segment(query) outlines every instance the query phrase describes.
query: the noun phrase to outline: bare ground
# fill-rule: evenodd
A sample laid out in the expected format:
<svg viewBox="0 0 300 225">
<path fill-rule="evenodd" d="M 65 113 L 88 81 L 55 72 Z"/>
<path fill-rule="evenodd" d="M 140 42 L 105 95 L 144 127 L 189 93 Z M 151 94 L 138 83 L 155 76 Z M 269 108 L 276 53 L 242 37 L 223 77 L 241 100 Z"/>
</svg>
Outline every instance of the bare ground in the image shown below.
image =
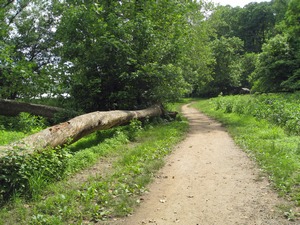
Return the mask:
<svg viewBox="0 0 300 225">
<path fill-rule="evenodd" d="M 124 219 L 115 220 L 112 224 L 127 225 L 155 224 L 160 225 L 178 224 L 183 225 L 272 225 L 300 224 L 299 220 L 292 222 L 284 218 L 283 213 L 278 210 L 278 206 L 286 204 L 283 200 L 278 198 L 277 194 L 272 189 L 268 181 L 257 167 L 253 161 L 249 159 L 247 155 L 236 146 L 231 138 L 223 127 L 218 123 L 197 111 L 187 105 L 183 107 L 183 112 L 190 122 L 190 131 L 186 139 L 180 144 L 176 148 L 172 154 L 168 157 L 166 166 L 160 171 L 158 176 L 149 188 L 149 193 L 144 195 L 140 207 L 130 216 Z"/>
</svg>

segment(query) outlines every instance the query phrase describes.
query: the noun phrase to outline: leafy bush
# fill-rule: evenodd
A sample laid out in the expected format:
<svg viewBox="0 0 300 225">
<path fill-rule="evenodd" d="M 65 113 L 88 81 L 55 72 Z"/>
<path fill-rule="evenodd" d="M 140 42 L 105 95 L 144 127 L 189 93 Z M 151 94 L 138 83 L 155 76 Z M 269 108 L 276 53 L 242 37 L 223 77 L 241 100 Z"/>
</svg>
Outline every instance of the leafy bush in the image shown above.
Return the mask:
<svg viewBox="0 0 300 225">
<path fill-rule="evenodd" d="M 20 154 L 19 149 L 11 151 L 4 157 L 0 158 L 0 203 L 2 203 L 10 198 L 15 193 L 21 194 L 25 194 L 27 196 L 32 196 L 37 191 L 42 189 L 44 184 L 48 183 L 48 182 L 61 179 L 64 175 L 68 164 L 67 161 L 70 155 L 66 149 L 48 149 L 41 151 L 37 151 L 32 154 Z"/>
<path fill-rule="evenodd" d="M 295 93 L 293 94 L 267 94 L 248 96 L 220 96 L 211 100 L 216 110 L 221 110 L 226 113 L 234 113 L 254 116 L 259 119 L 265 119 L 274 124 L 280 126 L 290 133 L 295 134 L 300 134 L 300 104 L 299 93 Z"/>
<path fill-rule="evenodd" d="M 0 145 L 5 145 L 11 143 L 11 142 L 16 141 L 26 136 L 23 132 L 12 131 L 6 130 L 1 130 L 0 128 Z"/>
<path fill-rule="evenodd" d="M 39 131 L 45 128 L 48 124 L 45 118 L 44 118 L 40 116 L 35 116 L 24 112 L 15 117 L 0 116 L 0 145 L 5 145 L 10 143 L 11 142 L 16 141 L 26 136 L 26 135 L 34 133 Z"/>
<path fill-rule="evenodd" d="M 143 129 L 142 126 L 142 122 L 136 119 L 132 119 L 127 129 L 127 134 L 128 138 L 130 141 L 134 141 L 138 133 Z"/>
<path fill-rule="evenodd" d="M 44 128 L 48 125 L 46 120 L 44 117 L 32 115 L 28 113 L 24 112 L 21 112 L 18 116 L 14 117 L 12 117 L 0 116 L 0 130 L 7 130 L 20 131 L 26 133 L 31 133 L 35 132 Z"/>
<path fill-rule="evenodd" d="M 25 112 L 21 112 L 18 117 L 18 125 L 17 125 L 19 129 L 27 133 L 35 132 L 45 128 L 47 123 L 45 118 L 40 116 L 31 115 L 31 114 Z"/>
</svg>

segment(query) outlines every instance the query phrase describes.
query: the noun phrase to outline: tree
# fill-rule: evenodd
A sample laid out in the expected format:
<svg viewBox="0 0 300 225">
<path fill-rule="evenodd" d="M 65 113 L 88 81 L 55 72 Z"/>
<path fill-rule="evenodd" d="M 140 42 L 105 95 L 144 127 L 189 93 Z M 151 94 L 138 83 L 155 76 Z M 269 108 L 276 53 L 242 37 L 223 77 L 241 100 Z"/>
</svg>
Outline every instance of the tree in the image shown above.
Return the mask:
<svg viewBox="0 0 300 225">
<path fill-rule="evenodd" d="M 258 54 L 254 53 L 246 53 L 242 56 L 241 63 L 241 71 L 242 71 L 240 80 L 241 86 L 241 87 L 251 89 L 252 85 L 251 86 L 250 78 L 254 71 L 255 71 Z"/>
<path fill-rule="evenodd" d="M 292 53 L 291 53 L 293 58 L 290 63 L 292 64 L 291 72 L 289 75 L 288 79 L 282 83 L 283 88 L 287 88 L 290 90 L 300 90 L 300 1 L 298 0 L 291 0 L 289 3 L 285 21 L 287 27 L 288 43 L 291 47 Z"/>
<path fill-rule="evenodd" d="M 50 119 L 53 119 L 57 113 L 61 113 L 66 109 L 56 107 L 34 104 L 27 103 L 14 101 L 10 100 L 6 100 L 0 99 L 0 115 L 11 116 L 17 116 L 22 112 L 26 112 L 35 115 L 46 117 Z"/>
<path fill-rule="evenodd" d="M 114 109 L 142 108 L 155 103 L 172 101 L 187 92 L 189 86 L 185 79 L 183 71 L 183 58 L 187 56 L 186 47 L 186 36 L 194 30 L 190 28 L 198 24 L 195 15 L 192 19 L 192 13 L 200 13 L 201 5 L 193 1 L 149 1 L 141 0 L 137 1 L 93 1 L 84 3 L 73 1 L 68 1 L 58 31 L 62 46 L 61 50 L 63 62 L 71 62 L 72 66 L 69 71 L 71 79 L 71 94 L 77 102 L 77 106 L 89 111 L 97 110 Z M 196 73 L 199 67 L 191 69 Z M 192 47 L 188 46 L 187 51 L 191 51 Z"/>
<path fill-rule="evenodd" d="M 257 52 L 255 53 L 261 52 L 261 48 L 263 44 L 268 39 L 269 35 L 273 32 L 275 25 L 275 18 L 274 11 L 270 2 L 262 2 L 260 3 L 251 3 L 245 6 L 241 11 L 239 15 L 239 26 L 238 37 L 244 41 L 244 47 L 246 52 Z"/>
<path fill-rule="evenodd" d="M 224 37 L 228 38 L 229 37 L 233 37 L 238 36 L 239 28 L 242 25 L 239 20 L 240 18 L 239 14 L 241 13 L 242 8 L 238 7 L 234 8 L 228 5 L 226 6 L 217 6 L 213 11 L 212 15 L 209 17 L 207 22 L 210 24 L 211 29 L 213 29 L 215 34 L 215 38 L 219 38 Z"/>
<path fill-rule="evenodd" d="M 211 6 L 203 3 L 205 5 L 198 5 L 198 10 L 193 10 L 189 12 L 188 16 L 190 23 L 185 32 L 180 38 L 181 48 L 179 63 L 180 67 L 184 71 L 183 75 L 185 80 L 189 85 L 189 90 L 188 94 L 192 96 L 199 96 L 199 94 L 203 88 L 212 78 L 211 74 L 213 70 L 212 66 L 214 63 L 214 58 L 212 48 L 213 47 L 209 44 L 213 35 L 214 37 L 214 31 L 210 25 L 204 17 L 205 16 L 198 12 L 207 10 L 211 12 Z"/>
<path fill-rule="evenodd" d="M 288 10 L 283 24 L 281 24 L 281 33 L 270 39 L 263 47 L 263 52 L 259 56 L 255 71 L 252 77 L 252 81 L 254 84 L 254 89 L 258 91 L 270 92 L 285 91 L 291 91 L 300 90 L 300 53 L 299 55 L 300 47 L 300 28 L 299 19 L 300 11 L 299 0 L 291 0 L 289 3 Z"/>
<path fill-rule="evenodd" d="M 205 85 L 201 91 L 201 95 L 212 96 L 216 96 L 221 93 L 226 94 L 234 93 L 236 89 L 241 86 L 241 76 L 242 72 L 241 67 L 241 58 L 243 42 L 237 37 L 229 38 L 221 37 L 220 39 L 216 39 L 211 43 L 213 51 L 213 55 L 216 61 L 213 68 L 212 80 Z"/>
<path fill-rule="evenodd" d="M 211 27 L 215 30 L 217 38 L 224 37 L 237 37 L 241 39 L 244 43 L 244 48 L 245 52 L 260 52 L 262 45 L 266 40 L 273 32 L 275 25 L 275 19 L 274 10 L 271 3 L 265 2 L 260 3 L 251 3 L 247 5 L 243 8 L 237 7 L 224 6 L 220 6 L 216 7 L 208 21 L 211 25 Z"/>
<path fill-rule="evenodd" d="M 256 69 L 251 79 L 253 83 L 253 91 L 271 92 L 282 91 L 283 89 L 281 86 L 282 82 L 288 79 L 289 76 L 292 72 L 295 66 L 292 59 L 293 58 L 291 49 L 289 44 L 287 41 L 287 35 L 277 35 L 268 41 L 263 47 L 263 52 L 258 56 L 258 60 L 256 65 Z"/>
<path fill-rule="evenodd" d="M 2 27 L 0 41 L 4 44 L 0 49 L 0 60 L 1 64 L 0 73 L 0 97 L 5 98 L 14 99 L 18 97 L 29 98 L 49 91 L 51 83 L 54 86 L 57 80 L 52 70 L 57 59 L 53 51 L 57 44 L 54 39 L 55 29 L 59 21 L 54 9 L 59 2 L 55 0 L 39 0 L 32 1 L 24 0 L 22 1 L 8 1 L 5 5 L 1 12 L 1 23 Z"/>
<path fill-rule="evenodd" d="M 278 22 L 282 12 L 280 10 L 278 5 L 284 5 L 286 0 L 275 0 L 271 2 L 251 3 L 242 8 L 238 7 L 233 8 L 229 6 L 220 6 L 216 8 L 211 16 L 207 21 L 215 32 L 215 35 L 212 35 L 212 43 L 214 43 L 215 60 L 214 72 L 212 80 L 207 87 L 206 93 L 212 93 L 216 95 L 221 92 L 224 94 L 233 93 L 239 93 L 239 89 L 242 87 L 250 88 L 255 83 L 256 87 L 259 82 L 254 82 L 254 80 L 260 76 L 258 71 L 256 61 L 262 62 L 261 67 L 264 62 L 262 61 L 265 56 L 261 56 L 259 60 L 257 58 L 262 49 L 263 44 L 267 42 L 276 33 L 275 23 Z M 242 41 L 242 46 L 234 48 L 234 39 Z M 228 51 L 230 46 L 237 51 L 237 55 L 233 56 Z M 225 40 L 227 40 L 227 44 L 225 44 Z M 205 90 L 205 85 L 202 90 Z"/>
<path fill-rule="evenodd" d="M 276 21 L 277 24 L 281 23 L 284 19 L 288 8 L 288 3 L 289 5 L 290 0 L 272 0 L 271 3 L 272 7 L 274 10 L 275 17 Z"/>
<path fill-rule="evenodd" d="M 145 109 L 134 111 L 121 111 L 99 112 L 94 112 L 78 116 L 68 121 L 45 129 L 39 132 L 32 135 L 26 137 L 18 142 L 12 144 L 8 146 L 0 146 L 0 157 L 2 157 L 6 154 L 2 152 L 10 151 L 17 148 L 19 150 L 18 154 L 28 153 L 32 153 L 36 150 L 42 150 L 48 147 L 53 148 L 70 144 L 75 142 L 81 138 L 98 130 L 104 130 L 113 127 L 128 123 L 133 119 L 137 119 L 139 120 L 151 117 L 160 116 L 164 113 L 161 107 L 157 105 Z"/>
</svg>

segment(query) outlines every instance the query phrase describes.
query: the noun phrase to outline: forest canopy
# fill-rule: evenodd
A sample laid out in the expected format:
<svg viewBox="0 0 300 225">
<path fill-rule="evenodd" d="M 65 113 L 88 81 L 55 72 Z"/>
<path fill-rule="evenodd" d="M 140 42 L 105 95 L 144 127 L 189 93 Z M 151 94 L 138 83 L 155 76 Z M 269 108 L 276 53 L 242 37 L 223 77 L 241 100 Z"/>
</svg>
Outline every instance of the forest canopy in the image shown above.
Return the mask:
<svg viewBox="0 0 300 225">
<path fill-rule="evenodd" d="M 84 1 L 72 0 L 0 0 L 0 98 L 28 101 L 46 96 L 60 100 L 62 106 L 87 112 L 98 110 L 131 109 L 141 109 L 156 103 L 165 103 L 174 101 L 184 96 L 216 96 L 220 94 L 236 94 L 246 87 L 253 92 L 267 92 L 296 91 L 300 89 L 300 0 L 273 0 L 269 2 L 251 3 L 243 7 L 215 6 L 209 2 L 189 0 L 146 0 L 107 0 L 103 1 L 97 0 Z"/>
</svg>

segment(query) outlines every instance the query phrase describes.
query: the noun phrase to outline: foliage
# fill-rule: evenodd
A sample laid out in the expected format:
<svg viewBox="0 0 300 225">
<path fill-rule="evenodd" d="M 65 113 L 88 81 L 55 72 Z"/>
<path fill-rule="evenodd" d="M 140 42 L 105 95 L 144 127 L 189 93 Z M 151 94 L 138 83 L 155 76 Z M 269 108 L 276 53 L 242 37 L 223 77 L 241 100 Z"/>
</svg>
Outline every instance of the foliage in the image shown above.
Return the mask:
<svg viewBox="0 0 300 225">
<path fill-rule="evenodd" d="M 274 32 L 275 22 L 275 16 L 272 3 L 266 2 L 261 3 L 250 3 L 243 8 L 237 7 L 233 8 L 229 6 L 219 6 L 214 9 L 211 16 L 208 18 L 207 23 L 214 32 L 210 34 L 211 39 L 210 43 L 212 48 L 214 63 L 211 64 L 212 71 L 206 78 L 202 78 L 202 85 L 197 91 L 197 96 L 216 96 L 220 94 L 233 94 L 240 93 L 243 88 L 250 88 L 253 83 L 249 82 L 249 77 L 256 68 L 256 54 L 260 52 L 263 44 Z"/>
<path fill-rule="evenodd" d="M 29 197 L 37 195 L 43 186 L 50 182 L 62 179 L 67 174 L 73 173 L 79 169 L 81 169 L 80 165 L 84 165 L 85 168 L 90 163 L 95 162 L 99 156 L 95 155 L 91 155 L 89 163 L 88 160 L 84 160 L 84 164 L 79 163 L 77 158 L 83 155 L 85 159 L 89 159 L 88 154 L 81 152 L 78 156 L 70 160 L 69 150 L 57 148 L 59 149 L 48 149 L 41 151 L 36 151 L 32 154 L 22 153 L 22 149 L 16 149 L 12 151 L 2 152 L 7 156 L 0 158 L 0 181 L 2 185 L 0 191 L 1 195 L 0 202 L 1 204 L 14 194 L 22 195 L 24 194 Z M 130 140 L 134 140 L 136 136 L 141 129 L 141 121 L 134 120 L 126 127 L 116 128 L 118 135 L 115 136 L 115 141 L 119 141 L 122 145 Z M 38 118 L 27 113 L 21 113 L 16 127 L 24 132 L 32 132 L 32 129 L 40 129 L 39 125 L 44 125 Z M 106 148 L 113 144 L 108 141 L 104 141 L 103 146 Z"/>
<path fill-rule="evenodd" d="M 256 53 L 261 51 L 262 45 L 273 32 L 275 25 L 275 15 L 273 7 L 273 3 L 269 2 L 264 2 L 258 3 L 255 2 L 247 4 L 244 8 L 237 7 L 233 8 L 229 6 L 218 6 L 214 11 L 208 22 L 210 23 L 216 34 L 216 38 L 219 39 L 223 37 L 229 38 L 236 37 L 240 38 L 243 42 L 243 47 L 244 51 L 249 53 L 254 52 Z"/>
<path fill-rule="evenodd" d="M 18 115 L 19 116 L 13 117 L 0 116 L 0 130 L 4 130 L 9 131 L 7 130 L 14 131 L 19 131 L 28 134 L 36 132 L 45 128 L 48 124 L 45 118 L 44 117 L 32 115 L 28 113 L 23 112 Z"/>
<path fill-rule="evenodd" d="M 298 205 L 300 202 L 300 191 L 299 186 L 300 178 L 299 174 L 300 168 L 299 135 L 287 134 L 283 129 L 269 121 L 276 118 L 280 118 L 279 112 L 274 112 L 273 116 L 269 117 L 267 115 L 266 108 L 269 114 L 273 112 L 268 105 L 268 101 L 275 102 L 288 107 L 292 105 L 298 107 L 297 103 L 291 103 L 297 99 L 296 96 L 287 96 L 275 95 L 271 97 L 263 96 L 261 100 L 266 100 L 265 102 L 261 101 L 261 105 L 251 103 L 256 100 L 247 96 L 232 96 L 200 101 L 195 104 L 200 110 L 211 116 L 221 121 L 227 128 L 237 143 L 252 157 L 257 161 L 259 165 L 266 173 L 279 193 L 289 199 L 293 199 Z M 258 119 L 246 113 L 252 113 L 257 115 L 261 114 L 261 118 L 266 117 L 266 119 Z M 282 108 L 278 104 L 273 108 Z"/>
<path fill-rule="evenodd" d="M 235 89 L 241 85 L 240 81 L 241 81 L 241 57 L 240 55 L 242 51 L 242 41 L 238 38 L 235 37 L 231 38 L 220 37 L 222 38 L 216 40 L 212 42 L 213 55 L 216 61 L 214 65 L 213 70 L 212 80 L 205 85 L 204 85 L 203 89 L 199 91 L 201 95 L 216 96 L 221 93 L 226 94 L 232 93 Z"/>
<path fill-rule="evenodd" d="M 238 17 L 238 22 L 239 24 L 237 32 L 237 37 L 241 38 L 244 42 L 244 50 L 247 52 L 253 52 L 257 53 L 261 51 L 262 46 L 269 37 L 273 34 L 275 25 L 275 21 L 276 15 L 272 6 L 273 2 L 262 2 L 260 3 L 250 3 L 240 10 Z"/>
<path fill-rule="evenodd" d="M 230 37 L 234 37 L 238 36 L 236 34 L 238 27 L 237 27 L 239 23 L 238 18 L 238 16 L 241 10 L 240 8 L 233 8 L 228 5 L 226 6 L 219 6 L 214 9 L 212 15 L 208 18 L 208 22 L 210 25 L 211 29 L 215 30 L 214 31 L 214 37 L 218 39 L 222 37 L 228 38 Z"/>
<path fill-rule="evenodd" d="M 299 20 L 300 10 L 300 4 L 299 0 L 291 0 L 289 4 L 288 9 L 286 13 L 286 18 L 285 22 L 287 27 L 288 41 L 293 51 L 292 52 L 294 58 L 292 62 L 293 66 L 292 71 L 289 77 L 283 84 L 284 87 L 294 91 L 295 90 L 299 90 L 300 88 L 300 55 L 300 24 Z"/>
<path fill-rule="evenodd" d="M 19 114 L 18 119 L 18 125 L 17 129 L 20 130 L 24 131 L 26 133 L 33 133 L 43 129 L 46 127 L 47 123 L 46 119 L 44 117 L 32 115 L 28 113 L 23 112 Z"/>
<path fill-rule="evenodd" d="M 278 91 L 294 91 L 299 89 L 299 9 L 299 0 L 274 0 L 270 2 L 251 3 L 242 8 L 238 7 L 222 6 L 213 7 L 203 1 L 144 1 L 80 1 L 30 0 L 1 2 L 0 17 L 0 98 L 21 98 L 30 101 L 46 94 L 52 97 L 67 94 L 72 96 L 61 101 L 62 105 L 67 105 L 72 109 L 84 111 L 143 108 L 155 103 L 165 103 L 175 101 L 184 95 L 189 96 L 215 96 L 219 94 L 238 93 L 242 86 L 263 92 Z"/>
<path fill-rule="evenodd" d="M 0 144 L 1 146 L 4 145 L 8 144 L 14 141 L 20 140 L 20 139 L 25 137 L 26 136 L 23 132 L 17 131 L 9 131 L 1 129 L 0 130 Z"/>
<path fill-rule="evenodd" d="M 0 41 L 2 44 L 0 50 L 0 60 L 1 64 L 0 71 L 0 97 L 14 99 L 18 97 L 27 98 L 33 97 L 38 94 L 47 92 L 54 81 L 53 65 L 57 58 L 54 54 L 53 50 L 57 44 L 54 39 L 54 31 L 58 21 L 56 15 L 55 6 L 60 1 L 50 1 L 46 0 L 38 1 L 33 1 L 23 0 L 21 1 L 7 1 L 1 9 L 0 16 L 1 14 L 1 26 Z"/>
<path fill-rule="evenodd" d="M 39 152 L 35 152 L 32 154 L 20 154 L 20 149 L 16 149 L 12 151 L 6 152 L 6 156 L 0 158 L 0 179 L 1 185 L 0 192 L 1 194 L 0 203 L 3 204 L 3 202 L 8 200 L 14 193 L 19 195 L 26 194 L 30 196 L 42 190 L 43 186 L 49 182 L 61 179 L 64 175 L 65 170 L 67 166 L 67 160 L 69 156 L 68 152 L 63 149 L 47 149 L 43 151 Z M 39 185 L 37 185 L 37 181 L 39 181 Z"/>
<path fill-rule="evenodd" d="M 268 41 L 263 47 L 263 52 L 259 55 L 255 71 L 251 78 L 254 82 L 253 89 L 254 91 L 271 92 L 283 90 L 290 90 L 290 87 L 283 88 L 285 87 L 283 85 L 297 65 L 293 61 L 293 55 L 292 50 L 287 40 L 287 36 L 278 35 Z"/>
<path fill-rule="evenodd" d="M 252 85 L 251 84 L 251 76 L 253 76 L 253 72 L 255 71 L 258 54 L 254 53 L 245 53 L 242 58 L 241 61 L 241 77 L 240 81 L 241 83 L 241 87 L 252 89 L 250 88 L 254 86 Z"/>
<path fill-rule="evenodd" d="M 89 111 L 100 109 L 129 109 L 146 107 L 154 103 L 173 101 L 188 91 L 189 87 L 184 77 L 183 68 L 189 74 L 199 75 L 203 73 L 209 61 L 209 57 L 203 57 L 204 53 L 192 49 L 196 48 L 208 50 L 205 44 L 198 45 L 197 41 L 206 41 L 206 26 L 202 26 L 203 15 L 198 13 L 202 6 L 195 2 L 162 1 L 125 1 L 120 4 L 119 0 L 108 3 L 95 1 L 82 4 L 78 2 L 68 2 L 62 17 L 61 23 L 58 29 L 58 36 L 63 44 L 61 50 L 63 62 L 72 62 L 69 70 L 71 81 L 71 94 L 74 98 L 78 107 Z M 191 41 L 186 41 L 187 33 L 192 37 Z M 199 54 L 203 60 L 198 60 Z"/>
<path fill-rule="evenodd" d="M 43 129 L 48 125 L 48 122 L 43 117 L 31 115 L 27 113 L 20 113 L 19 116 L 13 117 L 0 116 L 0 145 L 5 145 L 10 143 L 11 142 L 16 141 L 26 136 L 26 135 L 34 133 Z"/>
<path fill-rule="evenodd" d="M 203 16 L 196 11 L 192 11 L 193 15 L 188 18 L 192 20 L 193 26 L 186 27 L 186 33 L 181 36 L 181 41 L 182 49 L 180 53 L 180 59 L 179 64 L 183 74 L 184 80 L 188 83 L 187 90 L 187 95 L 197 96 L 199 93 L 208 82 L 212 80 L 213 64 L 214 66 L 215 60 L 213 55 L 212 46 L 208 43 L 210 43 L 210 39 L 214 32 L 214 31 L 207 22 L 208 21 L 203 20 Z M 203 10 L 212 10 L 209 8 L 203 7 Z"/>
<path fill-rule="evenodd" d="M 263 52 L 259 56 L 255 71 L 252 79 L 254 82 L 254 89 L 258 91 L 267 92 L 290 91 L 300 90 L 299 76 L 300 78 L 299 59 L 300 41 L 299 36 L 300 32 L 299 17 L 299 0 L 290 0 L 284 19 L 279 27 L 280 33 L 269 39 L 263 47 Z"/>
<path fill-rule="evenodd" d="M 273 0 L 272 3 L 273 3 L 272 6 L 274 10 L 276 18 L 276 23 L 278 24 L 282 22 L 284 20 L 285 14 L 288 8 L 288 3 L 289 5 L 290 0 Z"/>
<path fill-rule="evenodd" d="M 233 64 L 237 70 L 242 72 L 242 76 L 239 77 L 239 81 L 242 85 L 239 87 L 248 87 L 254 91 L 265 92 L 294 91 L 299 90 L 299 45 L 299 0 L 274 0 L 270 2 L 251 3 L 242 8 L 237 7 L 233 8 L 229 6 L 218 6 L 207 21 L 211 27 L 215 31 L 215 35 L 212 35 L 212 41 L 220 40 L 223 38 L 232 38 L 239 37 L 243 42 L 243 49 L 241 63 L 236 63 L 235 59 L 229 59 Z M 212 74 L 212 80 L 205 83 L 203 89 L 209 92 L 211 83 L 216 79 Z M 216 62 L 216 66 L 222 66 L 222 65 L 215 56 Z M 221 75 L 225 80 L 227 75 Z M 251 63 L 248 68 L 247 63 Z"/>
<path fill-rule="evenodd" d="M 77 173 L 85 168 L 94 167 L 96 162 L 101 158 L 101 164 L 109 163 L 111 166 L 108 172 L 99 175 L 89 174 L 88 178 L 61 182 L 48 186 L 43 186 L 43 191 L 36 194 L 35 201 L 24 201 L 16 198 L 14 206 L 7 205 L 0 210 L 0 223 L 35 224 L 64 224 L 89 222 L 92 223 L 104 221 L 114 216 L 119 216 L 126 215 L 132 211 L 132 207 L 140 202 L 140 195 L 146 191 L 146 186 L 151 180 L 154 174 L 163 164 L 163 157 L 171 151 L 173 145 L 178 142 L 187 130 L 188 124 L 184 121 L 176 121 L 170 122 L 164 121 L 163 123 L 155 124 L 151 123 L 141 129 L 140 125 L 133 121 L 131 125 L 101 132 L 96 133 L 89 136 L 70 146 L 70 150 L 73 155 L 68 161 L 67 173 L 70 175 Z M 128 144 L 127 130 L 135 132 L 136 141 L 129 145 Z M 18 211 L 18 217 L 12 216 Z M 103 141 L 103 135 L 108 137 Z"/>
<path fill-rule="evenodd" d="M 138 134 L 142 129 L 142 122 L 138 120 L 135 119 L 131 121 L 127 129 L 127 136 L 129 140 L 130 141 L 134 141 Z"/>
<path fill-rule="evenodd" d="M 298 92 L 294 94 L 266 94 L 250 96 L 233 96 L 219 97 L 212 100 L 216 110 L 221 110 L 226 113 L 234 113 L 253 116 L 258 119 L 264 119 L 275 125 L 279 126 L 283 128 L 288 132 L 295 135 L 300 134 L 300 109 L 299 94 Z"/>
<path fill-rule="evenodd" d="M 68 121 L 69 120 L 84 113 L 72 110 L 71 107 L 69 110 L 66 106 L 66 108 L 63 108 L 65 109 L 61 111 L 54 114 L 54 118 L 53 118 L 49 121 L 53 124 L 57 124 Z"/>
</svg>

